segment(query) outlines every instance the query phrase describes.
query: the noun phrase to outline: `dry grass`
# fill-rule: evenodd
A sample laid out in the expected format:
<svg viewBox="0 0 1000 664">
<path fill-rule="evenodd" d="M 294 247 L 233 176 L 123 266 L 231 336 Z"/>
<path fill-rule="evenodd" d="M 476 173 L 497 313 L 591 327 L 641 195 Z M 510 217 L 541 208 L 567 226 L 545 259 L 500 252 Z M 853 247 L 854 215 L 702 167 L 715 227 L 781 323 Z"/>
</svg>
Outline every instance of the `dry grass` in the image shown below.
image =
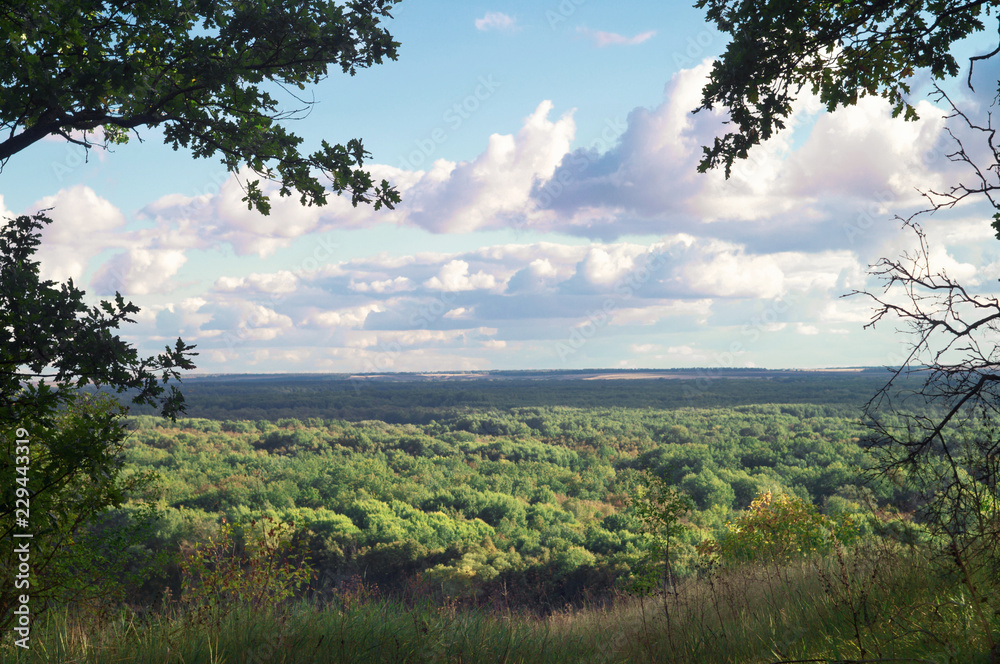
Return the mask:
<svg viewBox="0 0 1000 664">
<path fill-rule="evenodd" d="M 268 611 L 233 610 L 226 615 L 122 612 L 114 616 L 53 614 L 36 629 L 30 651 L 17 651 L 6 643 L 0 653 L 4 662 L 98 663 L 119 662 L 234 664 L 271 662 L 303 664 L 339 662 L 544 663 L 603 664 L 641 662 L 711 663 L 768 663 L 808 660 L 818 662 L 989 662 L 989 638 L 976 618 L 977 610 L 957 576 L 945 575 L 918 552 L 884 544 L 871 544 L 789 565 L 748 566 L 711 572 L 682 582 L 667 597 L 623 598 L 612 607 L 561 612 L 546 618 L 462 610 L 428 604 L 412 607 L 391 601 L 346 595 L 321 608 L 304 603 Z M 991 604 L 994 631 L 1000 623 Z"/>
</svg>

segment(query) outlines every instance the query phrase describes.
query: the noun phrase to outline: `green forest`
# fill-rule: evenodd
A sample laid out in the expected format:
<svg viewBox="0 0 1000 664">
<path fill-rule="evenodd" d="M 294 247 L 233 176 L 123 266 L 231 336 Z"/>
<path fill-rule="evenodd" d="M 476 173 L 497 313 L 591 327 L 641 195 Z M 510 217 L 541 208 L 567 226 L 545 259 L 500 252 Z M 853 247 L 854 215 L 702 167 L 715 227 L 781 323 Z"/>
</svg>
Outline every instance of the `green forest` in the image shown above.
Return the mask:
<svg viewBox="0 0 1000 664">
<path fill-rule="evenodd" d="M 239 413 L 295 413 L 301 416 L 246 420 L 183 418 L 174 423 L 149 416 L 137 417 L 127 456 L 133 467 L 155 470 L 162 480 L 145 495 L 165 512 L 147 549 L 177 548 L 179 542 L 206 535 L 221 519 L 239 524 L 264 515 L 295 524 L 321 579 L 317 589 L 356 576 L 375 582 L 386 591 L 400 591 L 410 583 L 446 597 L 489 603 L 504 595 L 513 606 L 547 609 L 611 596 L 624 588 L 643 555 L 643 526 L 627 507 L 646 470 L 676 486 L 695 501 L 679 565 L 693 569 L 694 544 L 723 535 L 726 522 L 764 491 L 797 496 L 834 514 L 860 511 L 862 494 L 883 503 L 905 504 L 905 491 L 894 487 L 864 494 L 858 470 L 865 463 L 859 439 L 864 434 L 847 405 L 748 405 L 725 408 L 654 408 L 630 404 L 670 398 L 630 381 L 607 381 L 602 384 L 545 384 L 549 401 L 623 403 L 616 407 L 542 406 L 429 406 L 435 402 L 530 402 L 536 395 L 519 382 L 489 386 L 398 384 L 391 389 L 353 395 L 358 408 L 341 407 L 338 420 L 305 414 L 309 403 L 321 400 L 328 391 L 292 384 L 260 389 L 234 410 Z M 190 410 L 220 414 L 236 398 L 232 382 Z M 705 399 L 731 399 L 732 384 Z M 764 387 L 753 381 L 736 384 L 749 393 Z M 408 419 L 399 402 L 416 404 Z M 256 406 L 254 395 L 273 406 Z M 371 419 L 372 412 L 383 412 L 386 419 Z M 815 377 L 810 387 L 823 391 Z"/>
<path fill-rule="evenodd" d="M 245 636 L 254 644 L 277 628 L 283 660 L 295 659 L 303 640 L 318 639 L 315 658 L 307 661 L 489 661 L 504 647 L 511 661 L 781 661 L 821 653 L 914 653 L 956 647 L 965 657 L 984 648 L 972 587 L 935 553 L 950 541 L 924 513 L 923 485 L 872 471 L 871 433 L 859 419 L 864 396 L 885 382 L 882 373 L 767 372 L 750 377 L 720 372 L 697 385 L 690 379 L 550 380 L 544 376 L 493 376 L 490 380 L 401 380 L 360 385 L 343 377 L 216 377 L 191 379 L 186 391 L 191 414 L 175 420 L 133 413 L 119 458 L 128 500 L 73 534 L 72 580 L 61 589 L 91 598 L 70 606 L 54 600 L 45 627 L 45 642 L 61 653 L 52 660 L 5 650 L 10 661 L 259 661 L 246 656 Z M 627 645 L 593 652 L 603 622 L 633 636 Z M 331 627 L 323 620 L 340 620 L 341 641 L 318 647 Z M 805 638 L 796 609 L 825 626 Z M 556 639 L 545 659 L 530 655 L 540 640 Z M 935 611 L 921 611 L 914 605 L 903 620 L 900 603 L 919 599 Z M 213 647 L 227 653 L 224 659 L 204 659 Z M 956 597 L 974 603 L 954 613 Z"/>
</svg>

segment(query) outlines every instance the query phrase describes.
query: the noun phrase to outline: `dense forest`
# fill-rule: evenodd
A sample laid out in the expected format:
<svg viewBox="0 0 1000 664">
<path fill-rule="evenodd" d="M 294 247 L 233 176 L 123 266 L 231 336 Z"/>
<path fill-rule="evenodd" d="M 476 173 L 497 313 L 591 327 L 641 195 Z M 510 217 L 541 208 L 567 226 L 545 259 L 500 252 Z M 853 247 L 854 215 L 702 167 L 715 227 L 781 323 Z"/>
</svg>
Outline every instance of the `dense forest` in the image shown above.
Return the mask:
<svg viewBox="0 0 1000 664">
<path fill-rule="evenodd" d="M 355 662 L 494 661 L 546 662 L 717 661 L 842 661 L 948 651 L 961 660 L 990 650 L 989 565 L 971 548 L 949 558 L 949 538 L 927 510 L 926 485 L 904 468 L 887 473 L 877 465 L 871 430 L 861 420 L 866 400 L 884 384 L 885 372 L 692 371 L 660 376 L 615 372 L 511 372 L 485 375 L 207 376 L 184 382 L 188 416 L 174 420 L 132 409 L 117 460 L 121 501 L 54 548 L 55 599 L 86 595 L 87 601 L 53 601 L 34 638 L 44 646 L 25 656 L 8 648 L 13 661 Z M 950 437 L 992 436 L 986 424 L 967 419 Z M 110 396 L 91 393 L 86 402 L 111 409 Z M 910 400 L 916 414 L 929 415 L 934 404 Z M 882 423 L 905 425 L 904 411 L 893 411 Z"/>
<path fill-rule="evenodd" d="M 720 407 L 688 407 L 685 380 L 545 380 L 513 378 L 490 381 L 366 383 L 361 390 L 349 381 L 288 379 L 194 380 L 187 390 L 190 413 L 211 416 L 176 420 L 136 415 L 126 458 L 133 468 L 156 471 L 160 481 L 144 495 L 161 510 L 153 533 L 142 543 L 149 554 L 206 539 L 221 522 L 242 524 L 267 516 L 293 524 L 296 541 L 318 572 L 309 589 L 327 593 L 356 577 L 374 583 L 387 594 L 418 591 L 485 604 L 502 600 L 514 607 L 543 610 L 610 597 L 625 590 L 644 557 L 644 526 L 629 507 L 646 470 L 690 496 L 695 505 L 675 559 L 682 577 L 696 567 L 695 545 L 725 535 L 727 523 L 763 492 L 796 496 L 832 515 L 863 513 L 863 503 L 906 508 L 910 497 L 904 487 L 865 483 L 858 395 L 880 375 L 782 374 L 778 377 L 715 379 L 695 393 L 701 403 L 749 404 Z M 146 590 L 180 589 L 176 565 L 158 580 L 146 581 Z"/>
</svg>

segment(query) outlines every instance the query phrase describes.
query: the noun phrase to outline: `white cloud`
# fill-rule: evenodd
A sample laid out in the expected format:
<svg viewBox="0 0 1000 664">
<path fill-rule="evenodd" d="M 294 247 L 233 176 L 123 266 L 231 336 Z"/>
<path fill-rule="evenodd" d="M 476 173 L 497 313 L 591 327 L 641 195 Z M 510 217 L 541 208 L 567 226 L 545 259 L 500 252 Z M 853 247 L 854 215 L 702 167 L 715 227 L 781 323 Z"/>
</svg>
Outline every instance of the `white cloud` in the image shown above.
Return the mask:
<svg viewBox="0 0 1000 664">
<path fill-rule="evenodd" d="M 548 180 L 568 150 L 576 130 L 570 111 L 554 123 L 546 119 L 554 104 L 546 100 L 529 116 L 516 136 L 493 134 L 489 139 L 487 149 L 474 160 L 444 167 L 440 161 L 435 165 L 435 169 L 402 194 L 405 203 L 398 210 L 406 222 L 436 232 L 463 233 L 481 229 L 507 227 L 525 216 L 533 207 L 530 198 L 534 182 Z"/>
<path fill-rule="evenodd" d="M 369 282 L 351 280 L 349 286 L 353 290 L 360 292 L 372 292 L 380 294 L 393 293 L 409 290 L 414 288 L 410 280 L 407 277 L 399 276 L 391 279 L 377 280 Z"/>
<path fill-rule="evenodd" d="M 691 214 L 698 193 L 706 184 L 705 178 L 698 176 L 695 169 L 701 146 L 720 124 L 715 116 L 702 114 L 691 116 L 690 109 L 697 107 L 711 64 L 706 62 L 693 69 L 681 71 L 673 76 L 666 87 L 664 103 L 655 109 L 637 108 L 631 111 L 615 146 L 602 142 L 566 155 L 551 180 L 560 186 L 544 183 L 535 189 L 536 203 L 556 216 L 547 220 L 548 227 L 572 225 L 608 227 L 607 233 L 648 232 L 652 224 L 645 218 L 656 216 L 656 231 L 675 230 L 669 223 L 672 216 Z"/>
<path fill-rule="evenodd" d="M 577 273 L 585 279 L 588 283 L 606 286 L 612 285 L 635 267 L 635 260 L 637 256 L 644 252 L 644 248 L 633 245 L 625 245 L 617 244 L 609 248 L 601 247 L 592 247 L 585 258 L 578 266 Z"/>
<path fill-rule="evenodd" d="M 510 31 L 516 28 L 516 20 L 515 18 L 501 12 L 487 11 L 483 17 L 475 20 L 474 24 L 477 30 L 484 31 L 493 30 Z"/>
<path fill-rule="evenodd" d="M 100 196 L 89 187 L 82 185 L 76 185 L 41 199 L 31 206 L 36 210 L 52 208 L 47 214 L 53 221 L 42 230 L 43 241 L 37 254 L 43 278 L 60 281 L 72 278 L 79 283 L 91 260 L 107 248 L 122 248 L 128 246 L 128 236 L 119 232 L 127 221 L 121 211 L 108 200 Z"/>
<path fill-rule="evenodd" d="M 333 195 L 325 208 L 303 208 L 296 198 L 273 197 L 270 218 L 246 210 L 239 184 L 227 175 L 213 194 L 162 196 L 139 215 L 154 227 L 128 227 L 123 212 L 86 186 L 69 187 L 35 204 L 56 207 L 40 251 L 47 277 L 80 279 L 91 272 L 97 290 L 151 295 L 139 320 L 149 339 L 169 338 L 181 329 L 187 341 L 205 343 L 205 360 L 252 363 L 264 370 L 295 363 L 311 370 L 442 368 L 527 365 L 550 357 L 554 338 L 611 301 L 615 306 L 573 361 L 613 365 L 625 348 L 650 362 L 699 364 L 716 359 L 738 339 L 749 354 L 760 330 L 802 347 L 822 336 L 850 350 L 861 347 L 860 324 L 870 320 L 871 304 L 862 298 L 836 299 L 842 293 L 872 284 L 864 266 L 880 255 L 893 257 L 907 245 L 890 213 L 914 200 L 913 186 L 939 186 L 950 172 L 923 153 L 942 135 L 937 111 L 924 101 L 918 124 L 892 119 L 883 100 L 867 99 L 854 108 L 820 116 L 813 98 L 798 100 L 787 131 L 751 152 L 752 161 L 737 164 L 728 183 L 718 172 L 699 176 L 694 169 L 704 146 L 722 129 L 722 112 L 688 113 L 698 105 L 710 62 L 672 76 L 659 106 L 633 109 L 627 120 L 610 122 L 603 137 L 574 150 L 573 109 L 552 120 L 553 104 L 543 100 L 513 134 L 492 134 L 479 154 L 462 161 L 436 160 L 421 171 L 373 164 L 373 176 L 396 182 L 405 200 L 396 210 L 376 212 Z M 959 208 L 962 218 L 929 229 L 933 266 L 966 283 L 981 285 L 1000 275 L 1000 252 L 993 250 L 989 220 Z M 381 242 L 370 229 L 391 224 L 445 234 L 520 230 L 559 241 L 491 244 L 501 233 L 448 240 L 463 251 L 424 251 L 418 242 L 402 256 L 392 241 L 372 252 L 353 241 Z M 642 43 L 653 33 L 627 36 L 583 30 L 598 45 Z M 490 11 L 475 23 L 479 30 L 516 28 L 513 17 Z M 220 245 L 227 244 L 248 260 L 212 263 Z M 181 285 L 192 298 L 178 303 L 159 296 Z M 777 297 L 789 307 L 787 316 L 767 302 Z M 344 246 L 327 242 L 335 229 Z M 212 347 L 239 342 L 245 349 Z"/>
<path fill-rule="evenodd" d="M 251 356 L 253 359 L 247 360 L 247 364 L 254 366 L 262 363 L 269 362 L 277 363 L 286 368 L 297 365 L 301 365 L 307 362 L 311 351 L 305 350 L 285 350 L 259 349 L 254 351 Z"/>
<path fill-rule="evenodd" d="M 660 349 L 661 345 L 648 343 L 646 344 L 630 344 L 629 349 L 631 352 L 639 354 L 648 354 L 656 351 Z"/>
<path fill-rule="evenodd" d="M 680 316 L 690 316 L 703 323 L 711 308 L 711 300 L 702 299 L 700 300 L 679 300 L 658 304 L 652 304 L 641 307 L 632 307 L 617 309 L 613 314 L 609 324 L 621 326 L 652 325 L 666 318 Z"/>
<path fill-rule="evenodd" d="M 555 267 L 550 259 L 550 257 L 533 259 L 528 266 L 517 271 L 507 282 L 507 291 L 511 293 L 521 291 L 538 291 L 550 289 L 560 277 L 560 270 Z M 564 275 L 568 277 L 569 273 Z"/>
<path fill-rule="evenodd" d="M 224 276 L 217 279 L 215 286 L 218 291 L 230 292 L 245 288 L 249 288 L 261 293 L 284 294 L 294 292 L 298 286 L 299 280 L 294 274 L 286 270 L 281 270 L 271 273 L 252 273 L 245 277 L 232 277 Z"/>
<path fill-rule="evenodd" d="M 369 314 L 373 312 L 384 311 L 384 306 L 378 303 L 372 303 L 351 308 L 347 308 L 334 311 L 327 311 L 315 313 L 308 318 L 307 323 L 313 325 L 326 328 L 358 328 L 363 326 Z"/>
<path fill-rule="evenodd" d="M 848 299 L 838 299 L 829 301 L 823 304 L 815 317 L 816 321 L 823 323 L 858 323 L 867 324 L 871 320 L 873 309 L 869 299 L 862 297 L 855 297 Z"/>
<path fill-rule="evenodd" d="M 239 255 L 255 253 L 264 257 L 283 247 L 287 247 L 293 239 L 318 228 L 322 208 L 301 206 L 298 196 L 282 197 L 278 195 L 279 185 L 269 182 L 261 182 L 260 189 L 271 198 L 271 213 L 266 216 L 255 210 L 248 209 L 247 204 L 241 200 L 245 195 L 245 191 L 235 176 L 223 184 L 209 211 L 216 226 L 214 234 L 218 239 L 231 243 Z M 244 169 L 239 175 L 241 181 L 257 179 Z"/>
<path fill-rule="evenodd" d="M 441 267 L 438 275 L 427 280 L 424 285 L 428 288 L 453 292 L 480 289 L 494 289 L 497 285 L 496 277 L 482 271 L 469 275 L 469 263 L 463 260 L 453 260 Z"/>
<path fill-rule="evenodd" d="M 914 187 L 930 188 L 939 187 L 942 183 L 932 167 L 941 168 L 942 162 L 924 159 L 927 148 L 934 145 L 944 127 L 943 113 L 925 100 L 916 104 L 921 120 L 914 122 L 903 122 L 891 116 L 891 107 L 887 101 L 878 97 L 864 97 L 857 105 L 819 116 L 803 145 L 792 153 L 782 168 L 783 179 L 788 191 L 800 199 L 834 195 L 858 196 L 859 192 L 872 193 L 882 190 L 895 199 L 908 199 L 911 203 L 920 201 Z"/>
<path fill-rule="evenodd" d="M 91 282 L 92 286 L 97 294 L 108 295 L 118 292 L 133 295 L 142 295 L 157 292 L 168 292 L 174 288 L 170 280 L 188 260 L 183 251 L 172 249 L 157 249 L 133 248 L 110 259 L 96 272 Z"/>
<path fill-rule="evenodd" d="M 696 291 L 709 295 L 728 297 L 753 297 L 767 299 L 776 298 L 786 290 L 784 273 L 772 256 L 750 256 L 737 249 L 718 253 L 705 260 L 687 265 L 683 271 L 686 280 Z"/>
<path fill-rule="evenodd" d="M 443 318 L 452 319 L 460 319 L 469 316 L 473 311 L 464 307 L 458 307 L 447 312 L 443 314 Z"/>
<path fill-rule="evenodd" d="M 16 218 L 14 217 L 18 216 L 6 208 L 3 194 L 0 194 L 0 219 L 4 220 Z"/>
<path fill-rule="evenodd" d="M 693 355 L 697 352 L 691 346 L 687 345 L 682 345 L 680 346 L 674 346 L 668 347 L 667 352 L 670 355 L 675 355 L 688 356 Z"/>
<path fill-rule="evenodd" d="M 263 305 L 247 301 L 211 301 L 202 306 L 197 312 L 211 314 L 211 319 L 202 323 L 197 336 L 216 339 L 230 350 L 237 346 L 249 343 L 274 340 L 280 335 L 286 334 L 294 328 L 292 318 Z"/>
<path fill-rule="evenodd" d="M 805 95 L 794 103 L 787 129 L 751 151 L 749 160 L 736 162 L 731 179 L 726 180 L 721 170 L 702 175 L 695 171 L 704 146 L 726 130 L 722 109 L 690 114 L 699 103 L 712 63 L 707 61 L 695 67 L 677 72 L 666 86 L 664 102 L 654 109 L 636 108 L 629 114 L 627 125 L 613 146 L 581 148 L 565 156 L 552 178 L 537 185 L 533 193 L 539 211 L 531 217 L 531 226 L 611 239 L 628 233 L 679 232 L 751 243 L 755 251 L 851 247 L 862 240 L 867 247 L 887 233 L 895 232 L 894 224 L 883 223 L 902 207 L 917 203 L 916 187 L 938 187 L 955 180 L 941 175 L 955 171 L 946 161 L 929 159 L 927 151 L 942 135 L 942 113 L 927 102 L 920 102 L 921 120 L 912 124 L 893 117 L 886 101 L 868 97 L 859 106 L 824 115 L 816 98 Z"/>
</svg>

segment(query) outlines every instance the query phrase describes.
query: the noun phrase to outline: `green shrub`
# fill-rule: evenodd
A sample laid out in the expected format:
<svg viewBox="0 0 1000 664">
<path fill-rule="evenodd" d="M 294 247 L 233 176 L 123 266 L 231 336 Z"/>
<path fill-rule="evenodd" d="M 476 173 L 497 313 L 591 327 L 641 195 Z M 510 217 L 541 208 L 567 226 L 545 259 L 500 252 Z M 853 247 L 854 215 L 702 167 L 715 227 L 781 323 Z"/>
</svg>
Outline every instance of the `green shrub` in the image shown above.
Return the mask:
<svg viewBox="0 0 1000 664">
<path fill-rule="evenodd" d="M 784 494 L 774 495 L 769 491 L 760 494 L 751 504 L 749 509 L 727 524 L 727 533 L 717 541 L 705 541 L 700 550 L 710 556 L 717 556 L 723 563 L 746 562 L 781 562 L 815 553 L 827 553 L 837 544 L 848 544 L 855 539 L 857 530 L 850 515 L 845 513 L 832 517 L 821 514 L 815 506 L 801 498 Z"/>
<path fill-rule="evenodd" d="M 289 599 L 313 577 L 313 571 L 306 557 L 296 553 L 292 538 L 294 524 L 281 522 L 265 516 L 261 521 L 252 520 L 248 526 L 235 526 L 223 520 L 219 527 L 218 535 L 204 543 L 182 548 L 180 568 L 182 572 L 182 602 L 190 608 L 215 610 L 219 617 L 240 605 L 259 609 L 274 606 Z"/>
</svg>

